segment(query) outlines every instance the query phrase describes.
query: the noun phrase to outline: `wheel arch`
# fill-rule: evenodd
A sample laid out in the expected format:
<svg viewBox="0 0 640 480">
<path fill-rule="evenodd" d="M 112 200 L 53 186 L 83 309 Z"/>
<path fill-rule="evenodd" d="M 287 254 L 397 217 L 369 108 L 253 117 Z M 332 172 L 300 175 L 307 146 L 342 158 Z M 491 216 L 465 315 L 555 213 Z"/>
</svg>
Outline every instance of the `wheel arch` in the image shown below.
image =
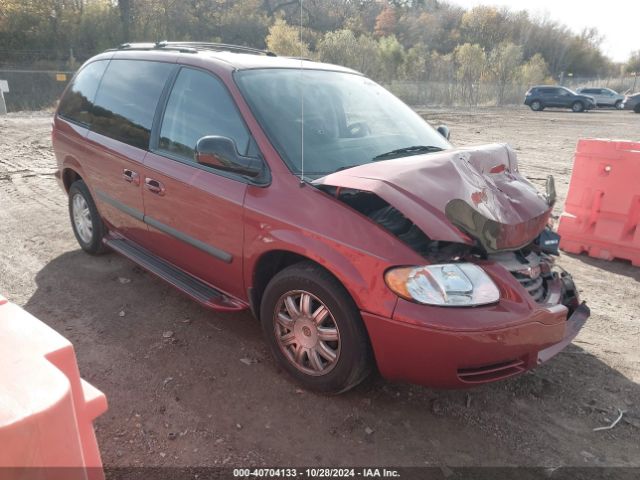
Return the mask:
<svg viewBox="0 0 640 480">
<path fill-rule="evenodd" d="M 83 180 L 83 177 L 73 168 L 69 167 L 65 167 L 62 171 L 62 175 L 61 176 L 63 185 L 66 192 L 69 193 L 70 187 L 74 182 L 79 180 Z"/>
<path fill-rule="evenodd" d="M 279 272 L 292 265 L 303 262 L 310 262 L 326 271 L 334 277 L 345 289 L 349 293 L 343 282 L 332 272 L 312 258 L 289 250 L 279 249 L 264 252 L 257 260 L 254 265 L 251 280 L 251 284 L 248 290 L 248 296 L 251 309 L 255 317 L 259 319 L 260 315 L 260 306 L 263 294 L 269 281 Z"/>
</svg>

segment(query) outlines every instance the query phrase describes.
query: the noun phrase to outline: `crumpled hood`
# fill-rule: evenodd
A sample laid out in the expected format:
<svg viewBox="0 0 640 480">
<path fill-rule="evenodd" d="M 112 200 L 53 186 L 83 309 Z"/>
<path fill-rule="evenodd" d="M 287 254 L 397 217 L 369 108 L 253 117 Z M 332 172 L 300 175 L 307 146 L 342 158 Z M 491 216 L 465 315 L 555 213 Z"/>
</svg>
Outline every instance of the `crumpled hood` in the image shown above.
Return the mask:
<svg viewBox="0 0 640 480">
<path fill-rule="evenodd" d="M 545 196 L 539 193 L 535 187 L 519 173 L 515 151 L 505 144 L 492 144 L 480 146 L 454 149 L 428 154 L 371 163 L 330 174 L 313 182 L 314 184 L 373 192 L 401 212 L 421 229 L 430 239 L 473 244 L 476 239 L 489 253 L 505 250 L 515 250 L 528 244 L 539 235 L 547 223 L 551 210 Z"/>
</svg>

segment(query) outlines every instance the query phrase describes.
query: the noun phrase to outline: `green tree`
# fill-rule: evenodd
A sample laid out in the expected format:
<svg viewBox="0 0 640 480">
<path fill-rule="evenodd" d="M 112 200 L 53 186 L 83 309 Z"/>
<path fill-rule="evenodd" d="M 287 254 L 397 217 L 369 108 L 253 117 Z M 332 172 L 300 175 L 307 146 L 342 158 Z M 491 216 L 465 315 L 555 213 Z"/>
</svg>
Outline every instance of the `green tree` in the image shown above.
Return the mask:
<svg viewBox="0 0 640 480">
<path fill-rule="evenodd" d="M 407 80 L 420 81 L 426 80 L 428 73 L 428 63 L 430 59 L 430 54 L 425 45 L 420 43 L 407 50 L 404 60 L 400 70 L 400 76 Z"/>
<path fill-rule="evenodd" d="M 378 50 L 382 64 L 383 76 L 382 80 L 389 81 L 397 78 L 399 67 L 403 64 L 405 53 L 403 47 L 394 35 L 380 38 L 378 42 Z"/>
<path fill-rule="evenodd" d="M 265 48 L 265 37 L 268 33 L 268 27 L 270 22 L 268 16 L 259 9 L 262 0 L 242 0 L 244 1 L 231 3 L 230 7 L 221 12 L 218 35 L 227 43 L 250 46 L 260 48 Z"/>
<path fill-rule="evenodd" d="M 496 81 L 498 89 L 497 92 L 497 103 L 501 105 L 504 101 L 504 96 L 507 85 L 511 84 L 517 74 L 520 65 L 522 61 L 522 48 L 510 42 L 503 42 L 491 51 L 488 60 L 488 65 L 492 78 Z"/>
<path fill-rule="evenodd" d="M 532 86 L 544 83 L 545 80 L 548 74 L 548 69 L 547 64 L 541 54 L 536 54 L 527 61 L 527 62 L 520 66 L 517 73 L 518 81 L 526 86 Z"/>
<path fill-rule="evenodd" d="M 640 73 L 640 50 L 636 50 L 630 54 L 629 58 L 626 64 L 625 63 L 625 68 L 626 72 L 633 73 Z"/>
<path fill-rule="evenodd" d="M 479 97 L 479 86 L 480 80 L 485 70 L 486 60 L 486 56 L 480 45 L 475 44 L 466 43 L 457 47 L 454 52 L 454 57 L 456 65 L 456 71 L 457 77 L 460 83 L 462 98 L 470 105 L 477 105 Z"/>
<path fill-rule="evenodd" d="M 478 44 L 483 48 L 488 50 L 504 40 L 507 35 L 505 16 L 494 7 L 478 6 L 464 13 L 462 18 L 461 29 L 463 40 L 472 44 Z"/>
<path fill-rule="evenodd" d="M 358 38 L 349 30 L 337 30 L 339 31 L 327 32 L 317 46 L 317 56 L 321 61 L 345 66 L 369 75 L 377 69 L 378 63 L 378 51 L 376 42 L 370 37 L 362 35 Z"/>
<path fill-rule="evenodd" d="M 275 23 L 270 27 L 265 42 L 269 50 L 279 55 L 298 57 L 308 57 L 310 53 L 309 45 L 305 42 L 300 40 L 300 32 L 298 28 L 288 25 L 284 19 L 276 19 Z"/>
</svg>

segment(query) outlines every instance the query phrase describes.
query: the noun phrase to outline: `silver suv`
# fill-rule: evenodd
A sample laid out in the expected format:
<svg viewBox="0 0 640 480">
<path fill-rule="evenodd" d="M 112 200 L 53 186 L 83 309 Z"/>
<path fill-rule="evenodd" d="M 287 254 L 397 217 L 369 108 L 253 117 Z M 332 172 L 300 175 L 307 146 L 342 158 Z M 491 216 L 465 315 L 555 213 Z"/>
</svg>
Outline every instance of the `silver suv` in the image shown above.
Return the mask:
<svg viewBox="0 0 640 480">
<path fill-rule="evenodd" d="M 596 88 L 586 87 L 577 89 L 576 92 L 581 94 L 590 96 L 594 98 L 598 107 L 614 107 L 617 109 L 622 109 L 622 105 L 624 98 L 624 96 L 609 88 Z"/>
</svg>

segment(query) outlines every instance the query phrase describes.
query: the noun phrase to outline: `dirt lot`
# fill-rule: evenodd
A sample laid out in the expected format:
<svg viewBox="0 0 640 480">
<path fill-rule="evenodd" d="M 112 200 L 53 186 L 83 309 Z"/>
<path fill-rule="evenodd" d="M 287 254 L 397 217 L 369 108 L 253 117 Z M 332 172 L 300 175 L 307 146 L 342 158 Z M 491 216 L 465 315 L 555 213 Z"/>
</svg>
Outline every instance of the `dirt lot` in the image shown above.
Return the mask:
<svg viewBox="0 0 640 480">
<path fill-rule="evenodd" d="M 271 361 L 256 322 L 249 314 L 217 314 L 206 310 L 117 254 L 94 257 L 81 253 L 70 228 L 65 197 L 53 178 L 54 160 L 50 143 L 50 113 L 0 116 L 0 292 L 68 337 L 75 344 L 82 376 L 106 393 L 111 408 L 96 423 L 97 434 L 106 466 L 165 465 L 320 465 L 477 466 L 498 465 L 575 466 L 640 465 L 640 269 L 625 263 L 562 255 L 561 265 L 573 273 L 593 316 L 572 346 L 543 367 L 515 379 L 467 391 L 442 392 L 415 386 L 391 384 L 377 378 L 340 397 L 323 397 L 300 390 Z M 549 172 L 556 176 L 561 208 L 568 185 L 576 140 L 581 137 L 618 137 L 640 140 L 640 115 L 606 110 L 581 114 L 548 111 L 537 113 L 522 109 L 463 111 L 436 110 L 424 113 L 431 122 L 449 124 L 453 142 L 459 146 L 505 140 L 517 149 L 523 171 L 540 185 Z M 613 430 L 593 432 L 593 428 L 608 425 L 620 409 L 627 413 Z"/>
</svg>

